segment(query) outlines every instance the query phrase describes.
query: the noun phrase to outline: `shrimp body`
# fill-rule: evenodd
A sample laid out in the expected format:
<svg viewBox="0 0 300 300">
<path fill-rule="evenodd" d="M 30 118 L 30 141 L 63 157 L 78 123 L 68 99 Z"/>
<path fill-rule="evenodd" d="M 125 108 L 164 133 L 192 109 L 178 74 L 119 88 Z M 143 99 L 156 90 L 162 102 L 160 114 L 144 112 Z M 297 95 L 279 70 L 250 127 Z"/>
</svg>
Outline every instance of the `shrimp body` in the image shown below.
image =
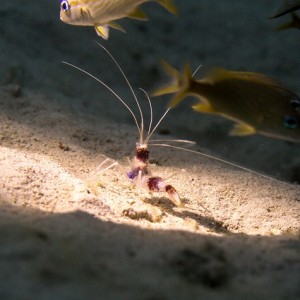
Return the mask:
<svg viewBox="0 0 300 300">
<path fill-rule="evenodd" d="M 147 97 L 150 109 L 150 115 L 151 117 L 148 130 L 145 136 L 144 123 L 144 118 L 139 101 L 131 85 L 122 69 L 116 60 L 112 55 L 105 47 L 98 43 L 97 43 L 111 58 L 123 76 L 132 94 L 138 108 L 140 117 L 140 121 L 139 123 L 136 116 L 126 102 L 110 87 L 98 78 L 86 71 L 72 64 L 64 62 L 65 64 L 69 65 L 91 77 L 105 87 L 122 103 L 132 116 L 135 122 L 139 135 L 139 140 L 136 144 L 136 153 L 131 162 L 131 168 L 127 175 L 128 179 L 136 186 L 139 188 L 143 188 L 151 192 L 166 192 L 170 200 L 177 206 L 182 206 L 180 198 L 175 188 L 166 182 L 160 177 L 150 175 L 149 166 L 149 157 L 148 142 L 155 131 L 170 109 L 168 108 L 153 128 L 152 127 L 153 110 L 152 105 L 147 93 L 141 89 Z"/>
<path fill-rule="evenodd" d="M 177 206 L 182 206 L 182 203 L 178 194 L 175 188 L 171 185 L 165 182 L 161 177 L 155 176 L 150 176 L 149 165 L 149 156 L 150 152 L 146 143 L 136 143 L 136 154 L 131 162 L 131 170 L 127 174 L 127 176 L 133 184 L 139 188 L 147 189 L 150 192 L 166 192 L 169 199 Z"/>
</svg>

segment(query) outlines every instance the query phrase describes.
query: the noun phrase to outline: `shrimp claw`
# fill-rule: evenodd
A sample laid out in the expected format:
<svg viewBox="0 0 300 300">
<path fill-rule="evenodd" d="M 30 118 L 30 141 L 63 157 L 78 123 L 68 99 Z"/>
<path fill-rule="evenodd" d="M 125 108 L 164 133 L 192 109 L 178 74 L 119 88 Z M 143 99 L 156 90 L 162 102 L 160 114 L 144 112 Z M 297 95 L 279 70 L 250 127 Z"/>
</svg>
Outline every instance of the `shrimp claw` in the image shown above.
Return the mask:
<svg viewBox="0 0 300 300">
<path fill-rule="evenodd" d="M 168 196 L 169 199 L 177 206 L 182 206 L 182 203 L 178 194 L 176 190 L 172 185 L 165 183 L 161 177 L 149 177 L 147 181 L 147 184 L 149 191 L 158 192 L 166 192 Z"/>
</svg>

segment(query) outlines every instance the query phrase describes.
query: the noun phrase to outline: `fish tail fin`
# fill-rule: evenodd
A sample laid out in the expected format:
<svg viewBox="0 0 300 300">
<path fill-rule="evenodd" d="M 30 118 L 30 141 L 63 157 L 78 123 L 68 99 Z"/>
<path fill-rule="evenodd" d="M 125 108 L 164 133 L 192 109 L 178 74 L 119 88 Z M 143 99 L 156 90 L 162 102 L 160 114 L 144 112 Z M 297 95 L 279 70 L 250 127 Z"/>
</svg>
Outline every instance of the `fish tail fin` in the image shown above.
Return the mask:
<svg viewBox="0 0 300 300">
<path fill-rule="evenodd" d="M 178 11 L 176 7 L 171 0 L 156 0 L 158 3 L 171 13 L 175 15 L 178 15 Z"/>
<path fill-rule="evenodd" d="M 152 96 L 159 96 L 167 94 L 176 93 L 168 106 L 173 107 L 177 105 L 188 93 L 191 83 L 192 79 L 192 75 L 190 66 L 187 64 L 185 65 L 183 75 L 179 72 L 173 67 L 165 61 L 162 61 L 162 63 L 163 67 L 167 74 L 171 75 L 170 76 L 173 80 L 167 85 L 161 87 L 155 90 L 152 94 Z"/>
</svg>

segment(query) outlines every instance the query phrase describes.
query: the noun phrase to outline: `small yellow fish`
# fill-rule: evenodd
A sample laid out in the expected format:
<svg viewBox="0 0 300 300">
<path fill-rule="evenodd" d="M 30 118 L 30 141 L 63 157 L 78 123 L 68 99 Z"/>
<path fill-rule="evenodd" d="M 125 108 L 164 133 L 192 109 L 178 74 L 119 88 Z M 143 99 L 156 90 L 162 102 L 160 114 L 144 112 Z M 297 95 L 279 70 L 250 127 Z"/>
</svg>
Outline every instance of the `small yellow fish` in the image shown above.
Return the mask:
<svg viewBox="0 0 300 300">
<path fill-rule="evenodd" d="M 115 20 L 121 19 L 126 17 L 135 19 L 144 20 L 148 19 L 146 15 L 140 7 L 141 4 L 151 1 L 155 1 L 164 7 L 173 14 L 177 14 L 177 11 L 171 0 L 62 0 L 60 6 L 60 18 L 63 22 L 74 25 L 87 26 L 94 26 L 98 35 L 107 40 L 109 36 L 109 27 L 124 31 L 124 30 Z"/>
<path fill-rule="evenodd" d="M 241 136 L 257 133 L 267 136 L 293 142 L 300 142 L 300 99 L 297 95 L 286 88 L 280 83 L 262 74 L 247 72 L 230 71 L 222 68 L 214 68 L 209 71 L 203 79 L 194 80 L 189 65 L 186 65 L 182 75 L 170 65 L 164 62 L 165 70 L 176 80 L 169 85 L 158 89 L 152 94 L 155 96 L 171 93 L 176 93 L 170 104 L 171 107 L 175 106 L 184 98 L 190 95 L 198 97 L 201 102 L 191 107 L 197 111 L 205 113 L 217 114 L 237 122 L 229 134 Z"/>
</svg>

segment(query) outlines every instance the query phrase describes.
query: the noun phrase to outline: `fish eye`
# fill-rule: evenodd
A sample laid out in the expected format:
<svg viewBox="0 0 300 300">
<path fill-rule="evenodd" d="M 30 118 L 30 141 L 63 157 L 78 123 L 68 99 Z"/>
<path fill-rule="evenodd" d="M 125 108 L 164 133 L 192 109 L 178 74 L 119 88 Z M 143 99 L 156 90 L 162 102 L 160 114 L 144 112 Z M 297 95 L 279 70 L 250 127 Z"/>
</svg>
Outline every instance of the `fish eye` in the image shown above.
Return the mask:
<svg viewBox="0 0 300 300">
<path fill-rule="evenodd" d="M 295 98 L 297 99 L 292 99 L 290 102 L 291 105 L 293 109 L 298 110 L 300 109 L 300 99 Z"/>
<path fill-rule="evenodd" d="M 68 12 L 70 10 L 70 6 L 68 2 L 69 1 L 64 0 L 62 1 L 61 2 L 61 8 L 64 12 Z"/>
<path fill-rule="evenodd" d="M 287 115 L 286 117 L 285 115 L 284 122 L 284 126 L 289 129 L 294 129 L 298 127 L 297 120 L 298 119 L 294 116 Z"/>
</svg>

